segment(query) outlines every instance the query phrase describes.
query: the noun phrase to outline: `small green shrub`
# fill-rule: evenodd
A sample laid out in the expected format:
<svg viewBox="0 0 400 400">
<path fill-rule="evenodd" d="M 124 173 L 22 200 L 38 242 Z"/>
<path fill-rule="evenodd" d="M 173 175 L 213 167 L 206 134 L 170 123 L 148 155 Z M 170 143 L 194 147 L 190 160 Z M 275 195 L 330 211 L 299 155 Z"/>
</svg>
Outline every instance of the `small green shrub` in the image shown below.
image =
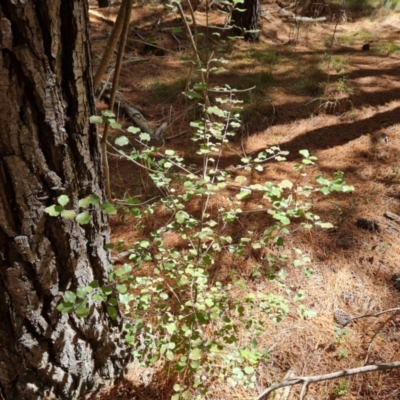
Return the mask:
<svg viewBox="0 0 400 400">
<path fill-rule="evenodd" d="M 333 387 L 332 392 L 334 395 L 339 397 L 344 395 L 348 393 L 349 391 L 349 381 L 344 379 L 342 380 L 341 380 L 340 384 Z"/>
<path fill-rule="evenodd" d="M 130 202 L 129 213 L 141 224 L 163 208 L 169 215 L 168 222 L 162 223 L 141 240 L 131 244 L 130 262 L 116 269 L 110 268 L 109 278 L 113 286 L 100 287 L 96 281 L 85 287 L 64 293 L 64 301 L 57 307 L 60 312 L 74 312 L 81 317 L 87 316 L 92 306 L 100 307 L 103 303 L 112 318 L 118 317 L 119 308 L 127 319 L 123 327 L 126 340 L 131 344 L 136 362 L 147 367 L 161 362 L 169 372 L 177 378 L 172 399 L 201 398 L 206 394 L 211 381 L 222 380 L 233 386 L 255 388 L 257 365 L 271 357 L 258 344 L 257 337 L 263 334 L 265 323 L 278 323 L 288 314 L 290 301 L 296 304 L 299 317 L 306 319 L 314 317 L 316 312 L 308 309 L 302 303 L 306 296 L 304 290 L 293 292 L 288 288 L 288 297 L 271 293 L 253 292 L 237 283 L 224 284 L 212 281 L 208 271 L 217 265 L 220 255 L 226 253 L 232 254 L 240 264 L 248 249 L 269 249 L 273 246 L 283 247 L 291 222 L 296 220 L 305 231 L 314 227 L 329 228 L 332 224 L 323 222 L 311 211 L 313 193 L 319 192 L 327 195 L 333 191 L 345 192 L 354 189 L 345 185 L 342 173 L 337 173 L 332 180 L 317 175 L 315 186 L 302 185 L 301 180 L 306 174 L 307 167 L 314 164 L 316 159 L 305 150 L 301 150 L 302 162 L 295 165 L 298 176 L 295 184 L 287 179 L 276 183 L 251 184 L 246 176 L 225 170 L 219 166 L 222 147 L 239 123 L 238 115 L 214 106 L 204 108 L 204 119 L 191 123 L 195 131 L 192 139 L 199 144 L 197 153 L 203 160 L 203 169 L 186 165 L 183 158 L 170 149 L 161 154 L 156 148 L 146 145 L 151 137 L 135 128 L 129 128 L 127 133 L 142 147 L 132 149 L 129 155 L 121 150 L 121 155 L 144 167 L 155 184 L 164 195 L 160 200 L 141 205 L 133 198 Z M 245 202 L 254 194 L 261 193 L 268 207 L 259 211 L 267 212 L 273 220 L 261 236 L 249 230 L 236 241 L 228 234 L 223 234 L 227 226 L 235 224 L 242 213 Z M 260 262 L 270 280 L 279 279 L 282 286 L 288 273 L 284 266 L 292 260 L 295 268 L 306 267 L 311 259 L 296 248 L 289 254 L 266 252 L 260 256 Z M 274 146 L 253 157 L 243 157 L 237 171 L 263 171 L 263 164 L 269 160 L 283 161 L 286 153 Z M 102 205 L 94 195 L 79 201 L 80 214 L 86 213 L 85 224 L 90 216 L 90 207 L 101 206 L 107 213 L 115 213 L 115 208 L 108 204 Z M 236 188 L 236 195 L 229 198 L 217 210 L 209 208 L 210 198 L 228 187 Z M 186 244 L 183 249 L 165 247 L 163 237 L 172 231 Z M 56 215 L 52 206 L 46 210 L 49 214 L 60 217 L 68 202 L 66 196 L 59 196 Z M 124 146 L 131 141 L 124 135 L 116 139 L 116 145 Z M 237 326 L 246 327 L 247 338 L 239 338 Z M 200 208 L 194 213 L 192 202 L 200 198 Z M 141 273 L 143 265 L 151 266 L 151 272 Z M 313 271 L 307 267 L 304 274 L 311 276 Z M 194 97 L 194 91 L 187 94 Z"/>
<path fill-rule="evenodd" d="M 376 47 L 375 51 L 376 50 L 379 53 L 389 56 L 393 54 L 400 54 L 400 46 L 399 46 L 393 42 L 392 42 Z"/>
</svg>

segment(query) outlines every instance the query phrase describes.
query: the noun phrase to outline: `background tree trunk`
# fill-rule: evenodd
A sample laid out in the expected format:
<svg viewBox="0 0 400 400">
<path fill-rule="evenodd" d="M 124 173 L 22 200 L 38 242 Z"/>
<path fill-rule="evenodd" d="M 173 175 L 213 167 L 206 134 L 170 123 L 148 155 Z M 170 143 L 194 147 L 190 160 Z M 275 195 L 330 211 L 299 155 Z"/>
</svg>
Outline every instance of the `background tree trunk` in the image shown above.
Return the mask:
<svg viewBox="0 0 400 400">
<path fill-rule="evenodd" d="M 24 400 L 35 399 L 75 399 L 88 390 L 95 389 L 118 376 L 129 357 L 129 352 L 121 335 L 121 320 L 110 321 L 104 309 L 91 308 L 90 316 L 83 320 L 71 315 L 59 313 L 56 308 L 64 292 L 89 283 L 96 279 L 103 285 L 107 282 L 108 255 L 104 247 L 109 238 L 108 221 L 105 215 L 97 209 L 90 210 L 92 221 L 82 227 L 73 220 L 50 217 L 44 212 L 45 207 L 56 203 L 56 199 L 63 194 L 69 196 L 71 208 L 78 212 L 78 200 L 92 193 L 104 200 L 104 190 L 102 164 L 96 128 L 89 124 L 89 117 L 95 113 L 88 28 L 87 0 L 29 0 L 25 1 L 1 0 L 0 6 L 0 271 L 0 394 L 6 399 Z"/>
<path fill-rule="evenodd" d="M 244 3 L 238 3 L 235 7 L 232 13 L 231 24 L 235 26 L 234 30 L 237 35 L 244 35 L 245 40 L 254 41 L 259 40 L 259 36 L 257 32 L 246 32 L 249 31 L 254 31 L 258 28 L 257 24 L 258 20 L 259 4 L 259 0 L 244 0 Z M 238 11 L 240 10 L 246 10 L 244 11 Z"/>
</svg>

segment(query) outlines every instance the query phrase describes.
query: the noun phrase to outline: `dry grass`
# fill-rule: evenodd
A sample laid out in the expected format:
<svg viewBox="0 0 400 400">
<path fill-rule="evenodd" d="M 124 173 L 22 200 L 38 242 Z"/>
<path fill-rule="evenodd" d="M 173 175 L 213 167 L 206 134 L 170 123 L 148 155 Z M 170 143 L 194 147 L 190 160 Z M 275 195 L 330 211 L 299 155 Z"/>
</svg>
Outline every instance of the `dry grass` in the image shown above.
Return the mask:
<svg viewBox="0 0 400 400">
<path fill-rule="evenodd" d="M 333 32 L 333 23 L 327 23 L 300 30 L 298 46 L 294 47 L 280 45 L 273 37 L 286 42 L 291 29 L 280 21 L 274 24 L 261 19 L 262 31 L 276 34 L 261 35 L 261 43 L 255 44 L 238 42 L 224 49 L 224 56 L 233 60 L 228 72 L 212 77 L 212 84 L 236 86 L 256 84 L 258 89 L 241 97 L 245 103 L 244 126 L 239 138 L 223 153 L 222 166 L 228 167 L 237 163 L 242 152 L 252 154 L 276 143 L 291 153 L 286 164 L 269 163 L 263 174 L 250 175 L 251 183 L 294 178 L 292 166 L 298 159 L 298 151 L 305 148 L 318 157 L 318 164 L 309 175 L 311 182 L 318 173 L 332 176 L 336 170 L 344 170 L 346 182 L 355 186 L 355 193 L 315 198 L 315 213 L 336 226 L 331 231 L 314 230 L 308 233 L 296 228 L 286 243 L 286 249 L 297 247 L 312 258 L 313 277 L 307 279 L 301 269 L 290 269 L 285 289 L 261 276 L 250 280 L 255 255 L 249 252 L 247 260 L 238 265 L 235 258 L 226 256 L 219 261 L 220 268 L 213 272 L 220 281 L 229 282 L 233 273 L 244 281 L 250 291 L 283 293 L 290 287 L 293 294 L 300 288 L 308 293 L 304 304 L 318 313 L 313 320 L 305 320 L 296 315 L 295 308 L 276 326 L 270 321 L 263 335 L 257 340 L 270 356 L 257 369 L 259 391 L 282 379 L 290 368 L 300 375 L 314 375 L 363 365 L 370 340 L 387 316 L 359 320 L 346 327 L 347 334 L 344 343 L 338 343 L 338 326 L 333 317 L 334 310 L 341 309 L 354 316 L 381 311 L 398 306 L 399 294 L 392 286 L 391 275 L 400 271 L 400 225 L 384 218 L 384 211 L 400 214 L 400 64 L 395 52 L 388 57 L 378 52 L 361 52 L 362 36 L 353 32 L 367 32 L 373 48 L 383 49 L 386 43 L 392 43 L 399 28 L 398 21 L 390 14 L 372 22 L 361 20 L 339 25 L 341 39 L 333 49 L 346 60 L 346 84 L 354 89 L 345 95 L 352 107 L 334 108 L 327 113 L 319 106 L 324 100 L 310 102 L 318 97 L 326 79 L 325 38 Z M 121 86 L 132 90 L 124 93 L 125 100 L 136 106 L 155 127 L 166 121 L 171 121 L 165 136 L 190 130 L 188 123 L 197 114 L 193 104 L 179 96 L 182 86 L 182 78 L 188 75 L 188 64 L 180 61 L 180 57 L 190 55 L 186 38 L 181 34 L 174 39 L 167 31 L 155 31 L 156 14 L 164 17 L 161 27 L 169 28 L 179 23 L 168 18 L 159 7 L 146 6 L 134 9 L 135 29 L 145 40 L 156 38 L 156 43 L 170 50 L 164 57 L 146 54 L 147 62 L 124 67 Z M 162 370 L 146 377 L 143 371 L 130 370 L 124 381 L 91 399 L 162 399 L 168 397 L 173 383 Z M 349 377 L 349 391 L 342 399 L 399 399 L 400 370 Z M 145 174 L 126 162 L 112 159 L 113 190 L 119 195 L 139 195 L 144 199 L 160 194 Z M 396 317 L 379 330 L 370 349 L 369 363 L 394 361 L 400 358 L 400 319 Z M 216 383 L 210 389 L 209 400 L 238 399 L 253 399 L 257 393 Z M 116 217 L 111 224 L 114 241 L 122 238 L 128 245 L 138 239 L 139 232 L 130 223 L 121 223 Z M 200 160 L 192 153 L 193 145 L 188 134 L 168 142 L 168 146 L 192 162 L 197 164 Z M 317 383 L 310 387 L 307 400 L 335 399 L 332 389 L 336 382 Z M 241 229 L 250 229 L 262 232 L 269 223 L 267 215 L 243 215 Z M 380 225 L 380 232 L 370 232 L 356 227 L 357 218 L 372 219 Z M 138 41 L 132 44 L 126 57 L 142 55 L 143 47 Z M 168 246 L 185 246 L 172 234 L 165 239 Z M 334 86 L 344 74 L 332 69 L 331 81 Z M 161 217 L 156 221 L 146 220 L 148 232 L 163 221 Z M 109 28 L 96 21 L 93 25 L 94 34 Z M 334 102 L 341 97 L 330 90 L 327 100 Z M 101 55 L 104 43 L 96 42 L 94 52 Z M 213 199 L 212 207 L 217 207 L 223 198 L 218 196 Z M 293 388 L 290 399 L 298 398 L 299 388 Z M 259 203 L 247 202 L 248 209 L 254 209 Z M 243 296 L 241 289 L 237 288 L 234 296 Z M 199 20 L 204 20 L 204 13 L 198 12 Z M 243 342 L 249 339 L 242 331 Z M 140 37 L 132 31 L 131 38 Z M 213 14 L 217 21 L 222 18 Z"/>
</svg>

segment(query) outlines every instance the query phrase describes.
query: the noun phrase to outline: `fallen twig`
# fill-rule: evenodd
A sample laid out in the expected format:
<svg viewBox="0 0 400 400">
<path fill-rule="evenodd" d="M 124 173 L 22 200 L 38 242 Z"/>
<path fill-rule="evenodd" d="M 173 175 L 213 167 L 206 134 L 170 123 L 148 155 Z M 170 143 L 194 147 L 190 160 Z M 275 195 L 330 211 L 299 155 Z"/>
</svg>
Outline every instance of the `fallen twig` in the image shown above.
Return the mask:
<svg viewBox="0 0 400 400">
<path fill-rule="evenodd" d="M 102 14 L 98 12 L 93 10 L 89 10 L 89 14 L 94 17 L 99 19 L 104 22 L 110 25 L 114 25 L 115 23 L 115 21 L 106 17 Z"/>
<path fill-rule="evenodd" d="M 377 317 L 386 313 L 393 312 L 399 312 L 400 310 L 400 308 L 391 308 L 393 309 L 389 309 L 373 314 L 366 314 L 361 316 L 355 317 L 351 317 L 351 319 L 344 325 L 342 326 L 346 326 L 349 323 L 359 319 L 371 317 Z"/>
<path fill-rule="evenodd" d="M 263 400 L 267 399 L 270 394 L 277 389 L 284 387 L 302 384 L 302 388 L 300 396 L 300 400 L 304 399 L 308 389 L 308 385 L 312 383 L 323 381 L 330 380 L 342 377 L 378 371 L 384 371 L 400 367 L 400 361 L 395 361 L 395 362 L 371 365 L 350 369 L 342 370 L 327 374 L 314 376 L 294 377 L 283 382 L 278 384 L 273 385 L 269 388 L 264 391 L 261 395 L 256 398 L 256 400 Z"/>
<path fill-rule="evenodd" d="M 385 217 L 386 217 L 395 221 L 399 223 L 400 223 L 400 216 L 389 211 L 387 211 L 384 213 Z"/>
</svg>

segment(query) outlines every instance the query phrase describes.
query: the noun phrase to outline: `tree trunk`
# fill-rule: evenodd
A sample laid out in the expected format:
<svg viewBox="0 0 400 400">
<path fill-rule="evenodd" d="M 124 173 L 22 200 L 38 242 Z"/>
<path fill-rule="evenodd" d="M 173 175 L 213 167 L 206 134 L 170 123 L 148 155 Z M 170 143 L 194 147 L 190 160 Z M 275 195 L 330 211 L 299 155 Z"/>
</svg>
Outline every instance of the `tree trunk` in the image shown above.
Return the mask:
<svg viewBox="0 0 400 400">
<path fill-rule="evenodd" d="M 96 309 L 91 303 L 90 316 L 84 319 L 58 312 L 56 308 L 66 290 L 73 290 L 96 279 L 104 286 L 107 281 L 108 254 L 104 247 L 109 238 L 108 220 L 102 212 L 94 208 L 90 211 L 92 219 L 89 224 L 81 226 L 74 221 L 49 216 L 43 211 L 63 194 L 69 196 L 71 209 L 78 211 L 78 200 L 90 194 L 97 194 L 104 202 L 104 188 L 102 164 L 96 128 L 89 123 L 89 117 L 95 113 L 88 28 L 87 0 L 28 0 L 24 1 L 0 0 L 0 319 L 0 396 L 8 400 L 53 399 L 75 399 L 85 392 L 95 389 L 117 377 L 130 356 L 121 334 L 121 319 L 112 321 L 103 309 Z"/>
<path fill-rule="evenodd" d="M 244 3 L 237 3 L 232 13 L 231 23 L 234 27 L 235 34 L 240 35 L 244 35 L 244 39 L 251 41 L 255 41 L 259 40 L 258 32 L 254 32 L 257 30 L 257 26 L 259 7 L 259 0 L 244 0 Z"/>
</svg>

